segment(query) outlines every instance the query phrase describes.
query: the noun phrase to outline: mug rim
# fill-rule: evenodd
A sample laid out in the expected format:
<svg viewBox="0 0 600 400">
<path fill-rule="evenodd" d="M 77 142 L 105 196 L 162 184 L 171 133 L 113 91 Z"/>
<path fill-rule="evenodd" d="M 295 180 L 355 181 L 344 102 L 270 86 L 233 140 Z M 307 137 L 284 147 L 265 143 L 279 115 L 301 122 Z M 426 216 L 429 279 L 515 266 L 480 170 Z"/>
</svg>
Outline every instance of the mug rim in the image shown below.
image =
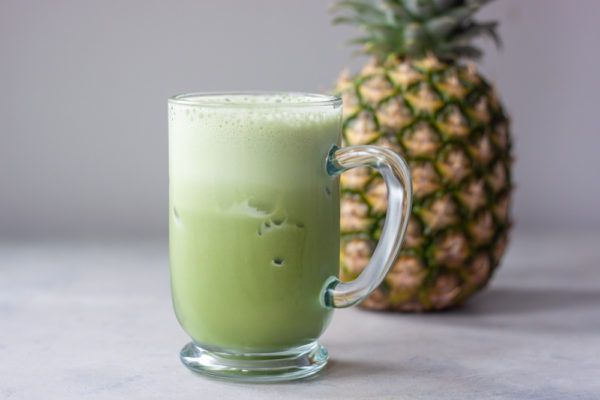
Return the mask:
<svg viewBox="0 0 600 400">
<path fill-rule="evenodd" d="M 242 107 L 263 108 L 314 107 L 331 106 L 336 107 L 342 104 L 342 97 L 331 95 L 306 92 L 290 91 L 208 91 L 206 92 L 194 92 L 184 93 L 172 96 L 168 99 L 168 103 L 181 105 L 205 107 Z M 226 99 L 218 100 L 217 97 L 222 97 L 227 96 L 248 98 L 249 97 L 258 97 L 281 96 L 288 96 L 301 98 L 305 101 L 267 102 L 253 102 L 233 101 Z M 192 100 L 196 98 L 202 98 L 202 101 Z M 216 98 L 211 102 L 211 97 Z"/>
</svg>

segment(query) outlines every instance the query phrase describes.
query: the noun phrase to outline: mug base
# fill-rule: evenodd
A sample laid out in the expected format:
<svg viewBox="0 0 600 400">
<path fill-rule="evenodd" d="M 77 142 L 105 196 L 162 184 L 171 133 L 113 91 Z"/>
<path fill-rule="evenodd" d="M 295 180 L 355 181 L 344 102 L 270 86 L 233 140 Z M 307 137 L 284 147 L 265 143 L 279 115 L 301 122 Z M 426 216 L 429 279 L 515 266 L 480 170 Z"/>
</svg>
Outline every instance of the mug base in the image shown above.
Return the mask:
<svg viewBox="0 0 600 400">
<path fill-rule="evenodd" d="M 248 382 L 275 382 L 295 380 L 304 378 L 314 375 L 324 368 L 328 359 L 328 351 L 322 346 L 316 342 L 283 352 L 275 353 L 243 354 L 230 353 L 208 350 L 191 341 L 181 349 L 180 358 L 183 364 L 189 369 L 194 372 L 216 378 L 233 381 Z"/>
</svg>

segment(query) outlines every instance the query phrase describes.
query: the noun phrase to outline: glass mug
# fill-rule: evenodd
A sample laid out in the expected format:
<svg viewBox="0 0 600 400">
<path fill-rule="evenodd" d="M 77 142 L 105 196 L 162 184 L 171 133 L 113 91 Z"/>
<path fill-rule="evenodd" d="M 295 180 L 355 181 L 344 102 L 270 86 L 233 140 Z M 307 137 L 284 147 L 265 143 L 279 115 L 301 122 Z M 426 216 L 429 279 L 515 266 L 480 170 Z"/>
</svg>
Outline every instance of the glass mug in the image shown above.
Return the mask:
<svg viewBox="0 0 600 400">
<path fill-rule="evenodd" d="M 342 128 L 341 98 L 315 94 L 266 92 L 242 93 L 199 93 L 178 95 L 169 99 L 169 227 L 172 300 L 179 323 L 193 340 L 180 351 L 181 360 L 192 371 L 223 378 L 246 381 L 272 381 L 298 379 L 315 374 L 325 366 L 329 354 L 317 341 L 329 323 L 333 309 L 351 306 L 361 301 L 380 284 L 397 254 L 406 230 L 411 202 L 411 183 L 409 170 L 405 162 L 390 150 L 373 146 L 339 147 Z M 351 168 L 368 166 L 377 169 L 385 180 L 388 191 L 388 210 L 380 241 L 369 264 L 358 278 L 348 283 L 338 280 L 340 226 L 339 174 Z"/>
</svg>

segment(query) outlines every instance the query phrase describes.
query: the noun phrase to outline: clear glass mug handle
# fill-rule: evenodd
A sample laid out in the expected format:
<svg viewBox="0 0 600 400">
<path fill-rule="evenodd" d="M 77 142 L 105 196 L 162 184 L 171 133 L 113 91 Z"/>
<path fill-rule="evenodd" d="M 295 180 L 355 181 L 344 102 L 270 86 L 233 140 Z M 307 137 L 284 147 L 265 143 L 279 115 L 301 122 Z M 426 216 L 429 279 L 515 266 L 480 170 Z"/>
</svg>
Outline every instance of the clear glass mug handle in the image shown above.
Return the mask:
<svg viewBox="0 0 600 400">
<path fill-rule="evenodd" d="M 412 201 L 412 184 L 410 171 L 405 161 L 392 151 L 381 147 L 364 145 L 341 148 L 333 147 L 327 157 L 326 166 L 329 175 L 336 176 L 349 169 L 359 167 L 371 167 L 377 169 L 382 176 L 386 184 L 388 195 L 388 201 L 387 212 L 381 237 L 367 266 L 356 279 L 350 282 L 342 282 L 336 277 L 331 277 L 327 282 L 322 293 L 322 301 L 326 307 L 339 308 L 349 307 L 356 304 L 364 299 L 380 285 L 394 262 L 404 237 L 408 223 Z"/>
</svg>

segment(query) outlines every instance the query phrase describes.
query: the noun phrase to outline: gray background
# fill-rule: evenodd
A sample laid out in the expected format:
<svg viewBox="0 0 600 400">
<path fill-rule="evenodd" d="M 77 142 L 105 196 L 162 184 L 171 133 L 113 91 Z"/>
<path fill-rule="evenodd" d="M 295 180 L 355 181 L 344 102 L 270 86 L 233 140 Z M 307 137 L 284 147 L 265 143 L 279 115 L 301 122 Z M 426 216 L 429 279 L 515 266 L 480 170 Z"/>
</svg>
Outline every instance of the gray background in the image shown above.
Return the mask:
<svg viewBox="0 0 600 400">
<path fill-rule="evenodd" d="M 349 60 L 351 51 L 340 44 L 356 33 L 352 28 L 329 26 L 328 0 L 116 1 L 55 0 L 51 1 L 1 0 L 0 9 L 0 236 L 11 238 L 166 235 L 167 227 L 167 158 L 166 97 L 179 92 L 230 89 L 327 90 L 345 65 L 360 66 L 362 59 Z M 517 154 L 515 173 L 518 186 L 513 210 L 520 229 L 571 228 L 600 228 L 598 169 L 595 155 L 600 145 L 599 108 L 600 79 L 598 73 L 600 54 L 598 49 L 600 2 L 593 0 L 564 1 L 558 0 L 499 0 L 480 13 L 480 18 L 499 18 L 505 49 L 498 53 L 489 42 L 484 44 L 488 54 L 480 69 L 495 82 L 512 117 Z"/>
</svg>

